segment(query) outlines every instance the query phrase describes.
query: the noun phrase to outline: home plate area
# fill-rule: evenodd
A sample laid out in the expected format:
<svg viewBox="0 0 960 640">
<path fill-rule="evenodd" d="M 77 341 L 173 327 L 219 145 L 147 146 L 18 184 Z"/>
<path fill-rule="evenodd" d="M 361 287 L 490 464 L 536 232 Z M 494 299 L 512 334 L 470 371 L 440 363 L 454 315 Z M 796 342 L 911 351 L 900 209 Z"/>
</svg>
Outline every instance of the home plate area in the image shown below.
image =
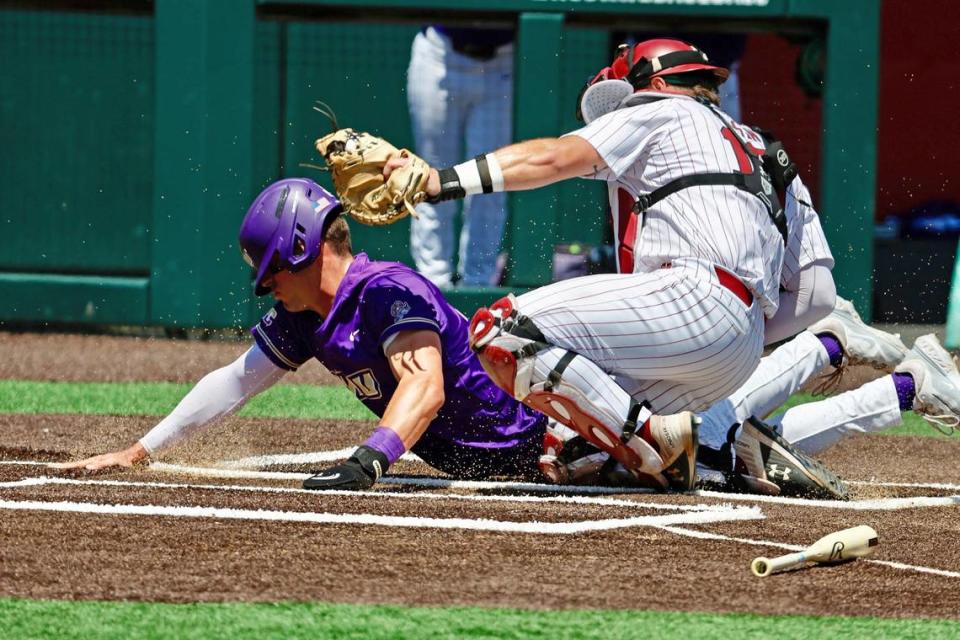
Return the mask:
<svg viewBox="0 0 960 640">
<path fill-rule="evenodd" d="M 960 549 L 943 541 L 959 538 L 960 486 L 951 483 L 866 480 L 852 483 L 853 501 L 839 502 L 714 493 L 665 494 L 596 487 L 563 487 L 531 483 L 451 480 L 410 457 L 402 461 L 370 492 L 306 492 L 299 485 L 309 474 L 349 455 L 350 448 L 259 456 L 210 462 L 191 455 L 132 469 L 99 474 L 55 472 L 44 462 L 65 457 L 61 451 L 0 448 L 0 563 L 14 579 L 4 582 L 4 595 L 43 598 L 148 600 L 169 602 L 315 600 L 342 602 L 384 602 L 431 606 L 458 603 L 488 606 L 742 611 L 848 615 L 943 615 L 944 607 L 960 612 Z M 879 531 L 880 543 L 871 557 L 836 567 L 805 567 L 757 579 L 748 571 L 752 558 L 798 551 L 824 534 L 864 523 Z M 688 600 L 706 582 L 725 595 L 721 598 Z"/>
<path fill-rule="evenodd" d="M 770 507 L 806 510 L 805 521 L 819 511 L 878 513 L 960 505 L 960 485 L 937 483 L 889 483 L 873 481 L 852 481 L 858 495 L 884 494 L 845 502 L 698 491 L 686 495 L 654 494 L 645 489 L 563 486 L 536 483 L 456 480 L 420 475 L 387 475 L 373 491 L 307 491 L 298 486 L 310 473 L 277 469 L 320 466 L 350 456 L 352 448 L 308 453 L 265 455 L 225 461 L 205 466 L 154 462 L 147 468 L 110 476 L 56 476 L 36 461 L 0 461 L 0 468 L 21 470 L 17 478 L 0 482 L 0 510 L 12 510 L 124 516 L 191 518 L 432 529 L 448 529 L 565 536 L 646 526 L 690 538 L 734 541 L 741 544 L 797 550 L 803 546 L 770 540 L 752 539 L 711 532 L 705 526 L 767 519 Z M 960 578 L 960 572 L 893 562 L 875 561 L 905 569 Z M 422 468 L 417 457 L 407 454 L 398 468 Z"/>
</svg>

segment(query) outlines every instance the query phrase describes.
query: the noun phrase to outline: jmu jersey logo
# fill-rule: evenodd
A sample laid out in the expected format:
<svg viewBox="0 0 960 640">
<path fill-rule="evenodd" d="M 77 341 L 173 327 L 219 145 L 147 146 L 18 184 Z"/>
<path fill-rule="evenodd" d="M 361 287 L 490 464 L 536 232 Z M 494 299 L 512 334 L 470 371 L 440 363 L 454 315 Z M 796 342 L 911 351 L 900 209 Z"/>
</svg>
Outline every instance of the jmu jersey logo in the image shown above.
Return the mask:
<svg viewBox="0 0 960 640">
<path fill-rule="evenodd" d="M 367 368 L 359 371 L 348 374 L 335 373 L 349 389 L 353 391 L 358 399 L 363 400 L 372 400 L 379 399 L 382 395 L 380 386 L 371 369 Z"/>
</svg>

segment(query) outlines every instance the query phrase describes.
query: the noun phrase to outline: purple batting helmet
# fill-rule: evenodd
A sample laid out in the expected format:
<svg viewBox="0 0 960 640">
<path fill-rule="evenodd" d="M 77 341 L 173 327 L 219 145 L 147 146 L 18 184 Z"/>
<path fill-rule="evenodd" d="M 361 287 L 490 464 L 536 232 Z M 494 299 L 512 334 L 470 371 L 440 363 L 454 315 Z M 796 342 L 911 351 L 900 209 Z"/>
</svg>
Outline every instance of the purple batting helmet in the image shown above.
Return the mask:
<svg viewBox="0 0 960 640">
<path fill-rule="evenodd" d="M 258 297 L 269 293 L 270 289 L 261 284 L 269 273 L 279 270 L 299 271 L 310 265 L 319 255 L 323 234 L 342 209 L 336 197 L 311 180 L 303 178 L 288 178 L 272 183 L 258 195 L 246 213 L 239 232 L 239 242 L 244 260 L 256 270 L 255 292 Z"/>
</svg>

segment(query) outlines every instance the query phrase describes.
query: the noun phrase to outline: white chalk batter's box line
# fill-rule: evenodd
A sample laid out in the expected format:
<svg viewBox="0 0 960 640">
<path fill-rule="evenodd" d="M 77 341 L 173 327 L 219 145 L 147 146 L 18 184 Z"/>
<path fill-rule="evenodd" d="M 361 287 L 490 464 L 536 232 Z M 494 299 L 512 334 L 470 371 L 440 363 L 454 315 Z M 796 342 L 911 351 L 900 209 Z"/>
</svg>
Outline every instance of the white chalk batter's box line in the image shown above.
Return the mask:
<svg viewBox="0 0 960 640">
<path fill-rule="evenodd" d="M 883 511 L 960 505 L 960 485 L 943 483 L 897 483 L 873 481 L 849 481 L 848 484 L 892 488 L 929 489 L 944 491 L 956 491 L 959 495 L 941 496 L 921 496 L 905 498 L 884 498 L 868 500 L 838 501 L 704 491 L 696 491 L 691 495 L 728 501 L 782 504 L 815 508 L 856 511 Z M 380 485 L 391 485 L 470 490 L 502 490 L 533 493 L 592 494 L 654 494 L 652 490 L 611 487 L 543 484 L 522 482 L 453 480 L 444 478 L 387 476 L 380 479 Z M 233 466 L 237 461 L 227 461 L 231 468 L 189 466 L 157 462 L 151 463 L 150 468 L 157 471 L 182 475 L 194 475 L 214 478 L 301 481 L 312 475 L 308 473 L 242 470 Z M 343 492 L 342 495 L 393 497 L 422 496 L 426 494 L 406 494 L 376 491 L 372 492 Z M 0 461 L 0 465 L 47 466 L 43 462 L 9 460 Z M 691 507 L 665 503 L 643 503 L 649 508 L 672 509 L 687 509 Z M 320 455 L 327 460 L 327 454 L 339 456 L 353 448 L 338 451 L 303 455 L 308 456 Z M 289 454 L 246 459 L 246 461 L 283 458 Z M 485 496 L 481 499 L 492 500 L 493 496 Z M 335 492 L 325 491 L 331 496 Z M 442 494 L 448 497 L 456 494 Z M 628 502 L 634 505 L 641 503 Z"/>
<path fill-rule="evenodd" d="M 134 515 L 304 522 L 318 524 L 353 524 L 419 528 L 458 529 L 554 535 L 566 535 L 641 526 L 652 527 L 681 536 L 797 551 L 804 548 L 793 544 L 734 537 L 680 526 L 764 519 L 758 508 L 735 507 L 728 505 L 673 505 L 584 496 L 488 496 L 420 493 L 332 491 L 326 495 L 344 495 L 363 498 L 427 499 L 591 504 L 618 507 L 671 509 L 685 512 L 664 516 L 645 516 L 594 521 L 549 523 L 389 516 L 370 514 L 342 514 L 252 510 L 206 507 L 169 507 L 148 505 L 80 503 L 74 502 L 0 501 L 0 509 L 65 512 L 117 515 Z M 213 485 L 36 477 L 0 484 L 0 489 L 50 484 L 73 485 L 97 485 L 181 489 L 185 488 L 274 493 L 316 493 L 303 489 L 238 485 Z M 960 579 L 960 572 L 883 560 L 860 559 L 864 562 L 896 569 Z M 960 495 L 945 498 L 927 497 L 908 499 L 892 499 L 889 508 L 910 508 L 959 504 Z M 840 509 L 850 503 L 698 492 L 702 495 L 772 502 L 788 501 Z M 236 476 L 245 477 L 259 473 L 275 478 L 279 476 L 303 478 L 308 474 L 233 471 Z M 503 488 L 508 485 L 527 486 L 523 483 L 476 482 L 468 482 L 471 488 Z M 198 473 L 205 468 L 165 466 L 164 471 Z M 0 465 L 40 465 L 30 461 L 0 461 Z M 876 483 L 882 486 L 922 487 L 931 485 L 915 484 Z M 422 479 L 441 482 L 430 486 L 457 486 L 458 481 Z M 404 484 L 416 484 L 419 478 L 404 478 Z M 216 475 L 222 477 L 225 469 L 209 469 Z M 935 488 L 960 488 L 953 485 L 936 484 Z M 529 485 L 535 487 L 557 487 L 553 485 Z M 879 501 L 863 501 L 870 505 Z"/>
<path fill-rule="evenodd" d="M 761 502 L 820 508 L 856 511 L 889 510 L 960 505 L 960 495 L 948 496 L 924 496 L 908 498 L 888 498 L 854 501 L 814 500 L 810 499 L 701 491 L 695 491 L 694 495 L 731 501 Z M 635 492 L 650 494 L 651 490 L 643 489 L 635 490 L 607 487 L 569 486 L 529 483 L 482 481 L 464 481 L 439 478 L 408 478 L 387 475 L 380 479 L 380 483 L 458 489 L 485 490 L 509 490 L 533 492 L 583 493 L 590 492 L 618 493 Z M 151 468 L 160 471 L 183 474 L 222 478 L 302 481 L 311 475 L 307 473 L 250 471 L 235 469 L 184 466 L 165 463 L 152 463 Z M 960 491 L 960 485 L 934 485 L 882 483 L 878 486 L 918 488 L 929 488 Z M 870 485 L 874 483 L 863 482 L 858 484 Z"/>
<path fill-rule="evenodd" d="M 659 527 L 678 525 L 693 525 L 762 519 L 763 515 L 757 507 L 698 505 L 684 507 L 666 506 L 677 513 L 573 522 L 517 522 L 486 519 L 411 517 L 365 514 L 323 513 L 241 509 L 197 506 L 172 506 L 117 504 L 65 501 L 0 500 L 0 509 L 118 515 L 130 515 L 276 521 L 322 524 L 352 524 L 418 528 L 457 529 L 519 533 L 566 535 L 642 526 Z M 591 497 L 471 496 L 448 494 L 405 494 L 401 493 L 336 491 L 324 493 L 362 498 L 390 497 L 394 498 L 458 500 L 589 504 L 633 508 L 664 508 L 664 505 L 646 505 L 630 501 Z M 307 490 L 266 487 L 207 485 L 35 477 L 0 484 L 0 488 L 14 489 L 47 485 L 89 485 L 171 489 L 193 488 L 232 491 L 254 491 L 278 493 L 299 493 Z"/>
<path fill-rule="evenodd" d="M 804 547 L 787 543 L 734 537 L 695 529 L 687 529 L 679 525 L 697 525 L 763 519 L 763 515 L 758 508 L 708 505 L 670 505 L 648 504 L 632 501 L 583 496 L 479 496 L 473 495 L 379 492 L 332 491 L 326 495 L 346 495 L 363 498 L 377 498 L 426 499 L 589 504 L 625 508 L 674 508 L 685 512 L 662 516 L 646 516 L 578 522 L 541 523 L 537 522 L 507 522 L 481 519 L 405 517 L 368 514 L 341 514 L 237 509 L 227 508 L 85 503 L 64 501 L 52 502 L 0 500 L 0 509 L 112 515 L 131 515 L 273 521 L 321 524 L 354 524 L 417 528 L 455 529 L 555 535 L 567 535 L 642 526 L 657 528 L 681 536 L 797 551 Z M 238 485 L 217 485 L 107 480 L 86 480 L 65 478 L 33 477 L 0 484 L 0 489 L 50 485 L 88 485 L 151 488 L 181 490 L 185 488 L 208 490 L 277 493 L 316 493 L 303 489 Z M 960 572 L 874 559 L 864 559 L 860 561 L 896 569 L 960 579 Z"/>
</svg>

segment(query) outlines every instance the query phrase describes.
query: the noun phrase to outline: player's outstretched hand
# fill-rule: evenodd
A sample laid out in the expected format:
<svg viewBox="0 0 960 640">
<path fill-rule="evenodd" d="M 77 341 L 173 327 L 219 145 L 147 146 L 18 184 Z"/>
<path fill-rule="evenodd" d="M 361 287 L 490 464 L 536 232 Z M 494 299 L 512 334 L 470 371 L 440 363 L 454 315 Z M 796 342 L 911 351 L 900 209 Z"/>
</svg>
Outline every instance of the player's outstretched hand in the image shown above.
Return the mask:
<svg viewBox="0 0 960 640">
<path fill-rule="evenodd" d="M 147 458 L 147 452 L 139 442 L 126 449 L 90 457 L 82 460 L 62 463 L 51 463 L 47 467 L 64 470 L 76 470 L 99 471 L 115 467 L 128 468 Z"/>
<path fill-rule="evenodd" d="M 406 165 L 411 162 L 410 158 L 399 155 L 394 155 L 384 164 L 383 173 L 385 180 L 396 169 Z M 432 167 L 429 172 L 428 179 L 425 191 L 428 196 L 437 196 L 440 192 L 441 188 L 438 170 Z"/>
<path fill-rule="evenodd" d="M 304 481 L 303 485 L 304 489 L 321 490 L 366 490 L 372 487 L 388 467 L 388 461 L 385 455 L 379 451 L 362 444 L 347 461 L 324 471 L 319 472 Z"/>
</svg>

